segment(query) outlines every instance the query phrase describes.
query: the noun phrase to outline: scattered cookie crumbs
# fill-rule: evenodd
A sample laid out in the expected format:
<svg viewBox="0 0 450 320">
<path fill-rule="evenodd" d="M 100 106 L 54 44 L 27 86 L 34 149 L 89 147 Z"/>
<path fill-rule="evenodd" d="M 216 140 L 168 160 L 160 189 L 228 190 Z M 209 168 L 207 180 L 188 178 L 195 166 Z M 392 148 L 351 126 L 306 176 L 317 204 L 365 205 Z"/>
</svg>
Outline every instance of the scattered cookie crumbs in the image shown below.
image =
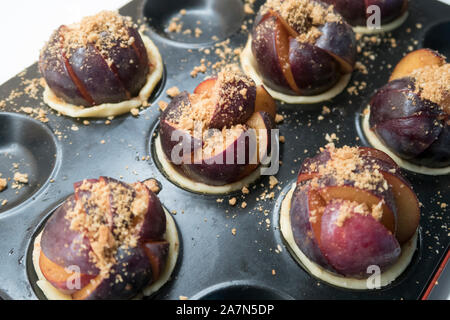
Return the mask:
<svg viewBox="0 0 450 320">
<path fill-rule="evenodd" d="M 237 232 L 236 228 L 232 228 L 231 232 L 233 236 L 235 236 Z"/>
<path fill-rule="evenodd" d="M 242 193 L 245 194 L 249 194 L 250 192 L 248 188 L 249 187 L 244 186 L 241 190 Z"/>
<path fill-rule="evenodd" d="M 274 277 L 276 274 L 276 270 L 274 269 L 272 269 L 272 272 L 271 272 Z"/>
<path fill-rule="evenodd" d="M 323 106 L 322 109 L 322 115 L 326 115 L 331 113 L 330 107 L 329 109 L 327 106 Z"/>
<path fill-rule="evenodd" d="M 132 108 L 130 111 L 131 114 L 136 117 L 137 116 L 139 115 L 139 109 L 137 108 Z"/>
<path fill-rule="evenodd" d="M 75 131 L 75 132 L 79 130 L 79 127 L 74 124 L 73 124 L 70 129 L 73 131 Z"/>
<path fill-rule="evenodd" d="M 174 86 L 174 87 L 169 88 L 166 92 L 167 95 L 172 98 L 176 97 L 179 93 L 180 95 L 180 91 L 178 87 Z"/>
<path fill-rule="evenodd" d="M 270 176 L 269 181 L 269 185 L 270 189 L 273 189 L 279 182 L 275 176 Z"/>
<path fill-rule="evenodd" d="M 159 100 L 158 105 L 161 111 L 163 111 L 167 108 L 168 104 L 168 103 L 164 101 L 160 101 Z"/>
<path fill-rule="evenodd" d="M 232 197 L 234 198 L 229 199 L 229 205 L 234 206 L 236 205 L 237 201 L 236 197 Z"/>
<path fill-rule="evenodd" d="M 242 201 L 241 208 L 243 208 L 243 209 L 247 207 L 247 203 L 244 201 L 243 203 Z"/>
<path fill-rule="evenodd" d="M 5 199 L 1 202 L 2 206 L 4 206 L 9 202 L 7 201 L 9 200 Z"/>
<path fill-rule="evenodd" d="M 91 124 L 90 123 L 88 120 L 83 120 L 83 125 L 87 126 Z"/>
<path fill-rule="evenodd" d="M 249 3 L 245 3 L 244 6 L 244 13 L 250 15 L 255 13 L 253 9 Z"/>
<path fill-rule="evenodd" d="M 179 298 L 179 300 L 188 300 L 190 299 L 186 296 L 184 296 L 180 295 Z"/>
<path fill-rule="evenodd" d="M 284 120 L 284 116 L 280 114 L 276 114 L 275 119 L 275 121 L 277 124 L 282 122 Z"/>
<path fill-rule="evenodd" d="M 281 143 L 285 143 L 285 136 L 279 136 L 279 140 Z"/>
<path fill-rule="evenodd" d="M 25 184 L 28 184 L 29 180 L 28 179 L 28 174 L 25 173 L 15 172 L 13 179 L 16 183 L 17 182 Z"/>
<path fill-rule="evenodd" d="M 1 192 L 7 188 L 7 179 L 1 178 L 0 179 L 0 192 Z"/>
<path fill-rule="evenodd" d="M 215 202 L 219 203 L 223 203 L 224 199 L 223 198 L 219 198 L 215 200 L 217 201 Z"/>
</svg>

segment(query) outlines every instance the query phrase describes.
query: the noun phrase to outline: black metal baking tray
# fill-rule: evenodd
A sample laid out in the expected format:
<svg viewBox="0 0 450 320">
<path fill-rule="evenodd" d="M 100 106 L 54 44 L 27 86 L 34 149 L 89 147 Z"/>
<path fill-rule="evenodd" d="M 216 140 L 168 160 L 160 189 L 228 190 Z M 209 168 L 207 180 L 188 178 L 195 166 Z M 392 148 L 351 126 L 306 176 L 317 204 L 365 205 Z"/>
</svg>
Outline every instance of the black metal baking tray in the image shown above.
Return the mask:
<svg viewBox="0 0 450 320">
<path fill-rule="evenodd" d="M 207 57 L 198 48 L 214 48 L 214 32 L 221 41 L 229 36 L 231 47 L 244 46 L 248 33 L 240 28 L 242 21 L 254 18 L 244 14 L 241 0 L 191 0 L 181 1 L 135 0 L 121 9 L 121 13 L 137 19 L 150 18 L 151 29 L 145 31 L 159 48 L 165 63 L 164 79 L 150 100 L 152 106 L 140 112 L 139 118 L 128 114 L 116 118 L 107 126 L 103 120 L 91 120 L 87 127 L 79 120 L 57 115 L 49 111 L 47 123 L 38 122 L 22 112 L 13 112 L 22 106 L 48 109 L 41 100 L 41 92 L 34 98 L 24 95 L 8 102 L 0 114 L 0 172 L 12 175 L 11 163 L 19 163 L 19 171 L 30 173 L 30 184 L 17 191 L 9 190 L 0 194 L 0 199 L 7 197 L 10 203 L 0 208 L 0 297 L 4 299 L 43 299 L 43 294 L 34 283 L 36 279 L 30 259 L 30 245 L 45 220 L 72 191 L 72 183 L 82 179 L 104 175 L 130 182 L 155 177 L 162 183 L 161 200 L 170 211 L 178 212 L 174 215 L 181 237 L 181 253 L 172 279 L 152 298 L 157 299 L 177 299 L 181 296 L 202 299 L 253 298 L 290 299 L 420 299 L 448 248 L 450 215 L 437 202 L 448 202 L 450 197 L 449 176 L 433 177 L 406 172 L 423 205 L 418 248 L 411 264 L 401 277 L 386 288 L 372 291 L 353 291 L 330 286 L 306 273 L 290 255 L 279 232 L 278 212 L 283 195 L 295 180 L 298 167 L 304 158 L 315 154 L 319 147 L 326 144 L 325 134 L 337 133 L 337 145 L 366 145 L 365 140 L 359 130 L 359 115 L 375 90 L 386 83 L 391 71 L 387 65 L 394 66 L 409 49 L 421 47 L 429 29 L 450 18 L 450 7 L 436 1 L 424 0 L 411 1 L 409 18 L 404 25 L 391 34 L 398 40 L 395 49 L 388 41 L 372 47 L 375 60 L 359 56 L 369 69 L 370 75 L 355 73 L 352 81 L 366 82 L 367 86 L 356 95 L 351 95 L 346 91 L 331 101 L 316 105 L 300 106 L 279 104 L 279 112 L 285 116 L 285 121 L 279 124 L 280 134 L 286 138 L 280 149 L 282 165 L 277 176 L 282 190 L 275 189 L 275 199 L 264 201 L 255 200 L 268 186 L 268 177 L 262 177 L 246 197 L 247 208 L 228 206 L 228 199 L 235 195 L 241 204 L 243 200 L 240 193 L 223 196 L 201 195 L 186 191 L 171 183 L 157 167 L 152 153 L 153 133 L 158 125 L 159 111 L 156 102 L 168 99 L 164 92 L 173 85 L 191 92 L 203 77 L 191 78 L 190 71 L 205 57 L 214 62 L 214 54 Z M 163 27 L 182 8 L 186 9 L 186 27 L 200 19 L 204 33 L 198 38 L 167 34 Z M 40 77 L 36 63 L 0 87 L 0 100 L 9 97 L 12 90 L 24 87 L 23 80 Z M 324 104 L 333 111 L 322 120 L 318 119 Z M 445 25 L 440 35 L 450 43 L 450 35 Z M 442 45 L 428 37 L 428 46 Z M 256 1 L 256 10 L 263 1 Z"/>
</svg>

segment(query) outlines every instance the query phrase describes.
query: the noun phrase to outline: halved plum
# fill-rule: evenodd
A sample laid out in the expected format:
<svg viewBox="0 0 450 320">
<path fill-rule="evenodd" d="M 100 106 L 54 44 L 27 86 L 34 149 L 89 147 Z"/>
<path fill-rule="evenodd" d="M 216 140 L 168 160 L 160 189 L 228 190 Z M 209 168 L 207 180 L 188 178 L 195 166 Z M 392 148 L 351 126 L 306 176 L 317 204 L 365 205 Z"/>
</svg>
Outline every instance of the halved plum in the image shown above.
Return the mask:
<svg viewBox="0 0 450 320">
<path fill-rule="evenodd" d="M 47 84 L 56 96 L 71 104 L 79 106 L 90 107 L 106 103 L 117 103 L 135 97 L 146 82 L 150 67 L 147 51 L 140 35 L 129 20 L 113 12 L 104 11 L 92 17 L 86 17 L 76 24 L 58 27 L 42 50 L 39 61 L 39 68 Z"/>
<path fill-rule="evenodd" d="M 258 70 L 265 84 L 269 87 L 280 92 L 293 95 L 316 95 L 331 89 L 343 74 L 352 72 L 355 62 L 356 50 L 355 36 L 351 27 L 341 19 L 337 12 L 335 15 L 339 21 L 326 21 L 316 25 L 305 25 L 305 29 L 317 28 L 317 34 L 310 36 L 314 39 L 302 38 L 304 34 L 309 32 L 295 26 L 293 22 L 285 17 L 277 8 L 263 6 L 253 27 L 251 48 Z M 321 2 L 311 2 L 302 6 L 299 2 L 299 8 L 308 7 L 312 3 L 325 12 L 329 9 Z M 312 17 L 306 17 L 305 21 L 314 21 Z M 297 10 L 289 7 L 291 11 Z M 280 7 L 284 3 L 280 1 Z M 305 14 L 314 14 L 305 12 Z"/>
<path fill-rule="evenodd" d="M 401 251 L 400 246 L 410 240 L 416 232 L 419 225 L 420 215 L 420 207 L 419 202 L 409 182 L 402 176 L 399 168 L 391 158 L 381 151 L 360 146 L 335 155 L 336 149 L 327 147 L 315 157 L 305 159 L 299 172 L 296 188 L 292 196 L 290 213 L 292 230 L 296 244 L 309 259 L 328 270 L 345 276 L 357 278 L 367 277 L 366 268 L 374 263 L 384 270 L 397 261 Z M 367 180 L 366 174 L 374 173 L 374 187 L 369 184 L 358 185 L 350 178 L 363 171 L 357 164 L 350 173 L 345 169 L 337 168 L 337 172 L 330 176 L 332 171 L 322 169 L 335 157 L 350 155 L 356 154 L 365 170 L 362 179 Z M 351 167 L 351 164 L 342 162 L 342 166 Z"/>
<path fill-rule="evenodd" d="M 73 299 L 127 299 L 133 297 L 144 287 L 157 280 L 168 258 L 168 242 L 163 238 L 166 231 L 165 214 L 157 197 L 144 183 L 127 184 L 108 177 L 101 177 L 97 179 L 89 179 L 74 184 L 75 195 L 68 198 L 62 206 L 58 208 L 45 225 L 40 242 L 41 250 L 39 260 L 39 266 L 46 280 L 63 293 L 71 295 Z M 79 279 L 80 287 L 72 288 L 69 284 L 74 276 L 73 269 L 64 269 L 75 266 L 80 270 Z M 88 226 L 89 221 L 95 221 Z M 112 257 L 106 252 L 111 252 Z"/>
<path fill-rule="evenodd" d="M 276 105 L 272 98 L 262 86 L 256 87 L 255 83 L 248 78 L 233 70 L 224 70 L 216 77 L 207 79 L 199 84 L 192 95 L 184 92 L 175 97 L 161 115 L 159 129 L 161 144 L 165 156 L 181 174 L 196 181 L 211 185 L 223 185 L 241 180 L 256 170 L 263 156 L 268 154 L 270 150 L 270 129 L 274 128 L 274 117 L 276 113 Z"/>
</svg>

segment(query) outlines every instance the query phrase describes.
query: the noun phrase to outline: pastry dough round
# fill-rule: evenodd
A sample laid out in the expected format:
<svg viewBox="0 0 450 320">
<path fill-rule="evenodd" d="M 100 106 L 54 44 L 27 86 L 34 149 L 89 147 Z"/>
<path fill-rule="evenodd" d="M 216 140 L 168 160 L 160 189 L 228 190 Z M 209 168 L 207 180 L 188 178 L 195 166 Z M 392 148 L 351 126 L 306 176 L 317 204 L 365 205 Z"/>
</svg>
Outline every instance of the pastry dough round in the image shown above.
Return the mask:
<svg viewBox="0 0 450 320">
<path fill-rule="evenodd" d="M 156 157 L 165 173 L 174 183 L 187 190 L 199 193 L 208 194 L 226 194 L 234 191 L 241 190 L 245 186 L 247 186 L 256 181 L 261 176 L 261 170 L 258 168 L 248 176 L 239 181 L 221 186 L 214 186 L 195 181 L 184 176 L 176 170 L 173 166 L 167 159 L 162 149 L 160 137 L 159 134 L 154 141 Z"/>
<path fill-rule="evenodd" d="M 165 283 L 169 281 L 172 273 L 175 268 L 178 258 L 180 245 L 177 228 L 174 220 L 164 207 L 164 211 L 166 215 L 166 232 L 163 238 L 170 243 L 169 250 L 168 259 L 164 270 L 156 281 L 142 290 L 142 294 L 138 294 L 138 298 L 142 298 L 144 296 L 149 296 L 158 291 Z M 72 300 L 72 296 L 62 293 L 57 289 L 48 281 L 44 277 L 39 266 L 40 249 L 40 243 L 42 232 L 35 238 L 32 256 L 32 260 L 34 269 L 38 278 L 37 284 L 48 300 Z"/>
<path fill-rule="evenodd" d="M 241 66 L 246 75 L 253 79 L 257 85 L 264 85 L 265 88 L 273 98 L 289 104 L 313 104 L 329 100 L 340 94 L 347 86 L 351 78 L 351 73 L 342 75 L 339 81 L 335 85 L 327 91 L 318 95 L 310 96 L 295 96 L 282 93 L 272 89 L 263 83 L 262 79 L 257 70 L 256 63 L 251 50 L 251 44 L 252 38 L 250 35 L 246 45 L 240 56 Z"/>
<path fill-rule="evenodd" d="M 294 239 L 292 229 L 290 215 L 291 200 L 296 186 L 295 182 L 291 189 L 286 195 L 285 199 L 283 199 L 280 211 L 280 228 L 282 235 L 286 242 L 289 250 L 297 262 L 312 275 L 332 285 L 349 289 L 362 290 L 368 290 L 367 279 L 359 279 L 349 278 L 331 273 L 310 260 L 300 249 L 297 245 Z M 380 285 L 382 287 L 386 286 L 400 276 L 410 263 L 417 246 L 418 230 L 416 234 L 406 243 L 402 247 L 401 254 L 397 262 L 381 274 Z"/>
<path fill-rule="evenodd" d="M 364 112 L 362 123 L 362 130 L 368 141 L 373 147 L 382 151 L 389 155 L 401 168 L 417 173 L 427 175 L 446 175 L 450 173 L 450 166 L 442 168 L 433 168 L 417 165 L 409 162 L 401 158 L 395 154 L 384 145 L 376 135 L 370 128 L 369 121 L 370 112 Z M 369 108 L 366 110 L 370 110 Z"/>
<path fill-rule="evenodd" d="M 50 88 L 46 84 L 44 89 L 43 98 L 44 102 L 52 108 L 62 114 L 75 118 L 83 118 L 87 117 L 98 118 L 103 118 L 113 116 L 117 116 L 128 112 L 132 109 L 137 108 L 143 105 L 147 102 L 153 91 L 160 81 L 163 74 L 163 62 L 158 49 L 149 37 L 142 34 L 140 34 L 147 51 L 149 60 L 152 64 L 152 67 L 148 74 L 146 82 L 140 91 L 137 97 L 117 103 L 107 103 L 91 107 L 78 106 L 68 103 L 56 96 Z"/>
<path fill-rule="evenodd" d="M 364 26 L 357 26 L 353 27 L 353 29 L 355 33 L 369 34 L 378 34 L 382 33 L 389 32 L 401 26 L 407 19 L 409 15 L 408 11 L 404 13 L 399 17 L 393 21 L 389 23 L 382 25 L 379 29 L 369 28 L 368 28 Z"/>
</svg>

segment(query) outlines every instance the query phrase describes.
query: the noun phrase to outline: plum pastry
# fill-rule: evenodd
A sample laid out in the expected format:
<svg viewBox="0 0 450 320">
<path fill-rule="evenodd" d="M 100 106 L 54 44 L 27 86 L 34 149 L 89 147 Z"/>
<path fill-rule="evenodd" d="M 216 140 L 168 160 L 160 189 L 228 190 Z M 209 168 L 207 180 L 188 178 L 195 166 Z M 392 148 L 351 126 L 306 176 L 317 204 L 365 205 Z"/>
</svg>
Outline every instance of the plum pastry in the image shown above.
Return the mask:
<svg viewBox="0 0 450 320">
<path fill-rule="evenodd" d="M 52 108 L 65 115 L 73 117 L 106 117 L 119 115 L 141 106 L 145 106 L 152 92 L 162 78 L 163 64 L 159 51 L 152 41 L 146 36 L 138 32 L 130 17 L 121 17 L 117 12 L 103 11 L 96 15 L 83 18 L 79 23 L 60 26 L 54 33 L 41 51 L 39 62 L 39 68 L 45 80 L 44 101 Z"/>
<path fill-rule="evenodd" d="M 283 200 L 280 215 L 280 225 L 282 234 L 294 258 L 310 273 L 323 281 L 337 286 L 360 290 L 367 289 L 367 279 L 373 272 L 372 268 L 377 268 L 381 275 L 380 286 L 385 286 L 398 277 L 409 264 L 417 246 L 417 235 L 420 217 L 419 202 L 410 185 L 402 175 L 400 169 L 388 155 L 376 149 L 361 147 L 348 147 L 336 148 L 331 143 L 315 157 L 306 159 L 301 166 L 296 183 Z"/>
<path fill-rule="evenodd" d="M 424 48 L 411 52 L 402 59 L 395 68 L 387 84 L 376 92 L 370 102 L 369 108 L 365 110 L 363 117 L 363 130 L 369 142 L 375 147 L 389 154 L 399 166 L 414 172 L 431 175 L 441 175 L 450 173 L 450 65 L 442 55 L 429 49 Z"/>
<path fill-rule="evenodd" d="M 318 1 L 298 0 L 268 0 L 261 8 L 255 20 L 253 30 L 245 48 L 241 54 L 241 62 L 243 70 L 258 84 L 265 84 L 269 93 L 276 99 L 289 103 L 298 104 L 316 103 L 333 98 L 344 90 L 350 80 L 355 63 L 356 55 L 356 44 L 355 35 L 350 25 L 346 23 L 340 14 L 333 10 L 333 6 Z"/>
<path fill-rule="evenodd" d="M 352 25 L 355 32 L 360 33 L 379 33 L 392 31 L 402 25 L 406 20 L 408 16 L 408 0 L 321 0 L 332 5 L 333 5 L 336 11 L 342 15 L 348 23 Z M 378 28 L 367 27 L 367 22 L 372 23 L 379 22 L 380 24 Z M 376 21 L 377 17 L 379 13 L 379 21 Z"/>
<path fill-rule="evenodd" d="M 155 152 L 165 174 L 176 184 L 186 189 L 201 193 L 222 194 L 241 189 L 257 179 L 261 172 L 261 163 L 270 158 L 271 145 L 278 142 L 278 136 L 272 137 L 272 130 L 275 126 L 276 105 L 273 99 L 262 86 L 256 86 L 252 80 L 240 72 L 237 68 L 227 67 L 215 77 L 207 79 L 198 85 L 192 94 L 183 91 L 173 99 L 160 116 L 159 134 L 155 141 Z"/>
<path fill-rule="evenodd" d="M 37 284 L 49 300 L 129 299 L 153 294 L 168 281 L 176 264 L 179 248 L 178 232 L 174 221 L 170 214 L 164 209 L 155 193 L 155 180 L 150 180 L 128 184 L 104 176 L 97 179 L 88 179 L 74 184 L 74 192 L 51 216 L 46 222 L 42 232 L 35 239 L 33 251 L 33 263 L 38 279 Z"/>
</svg>

